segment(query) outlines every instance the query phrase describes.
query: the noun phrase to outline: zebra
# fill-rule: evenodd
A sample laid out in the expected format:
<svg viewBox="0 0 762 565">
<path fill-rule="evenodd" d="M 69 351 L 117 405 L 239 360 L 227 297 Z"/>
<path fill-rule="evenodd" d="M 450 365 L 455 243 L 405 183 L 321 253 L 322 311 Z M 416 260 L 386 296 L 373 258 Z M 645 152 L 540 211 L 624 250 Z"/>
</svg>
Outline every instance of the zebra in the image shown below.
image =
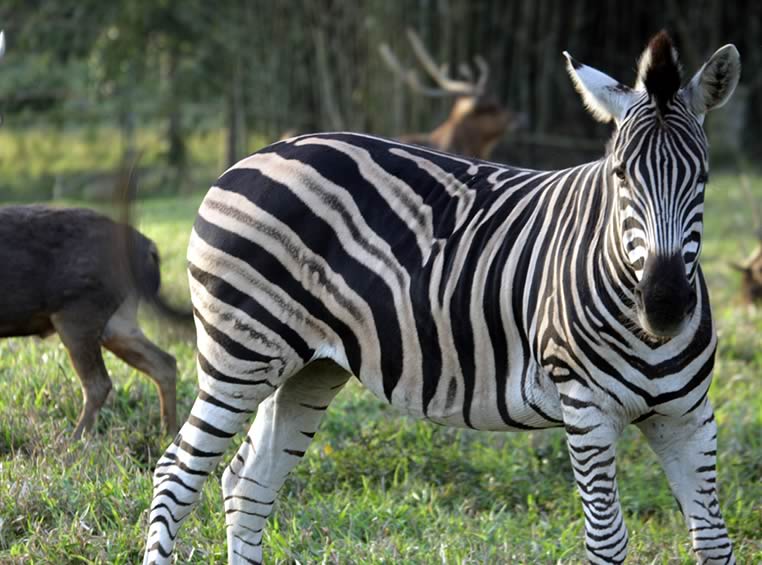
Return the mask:
<svg viewBox="0 0 762 565">
<path fill-rule="evenodd" d="M 626 425 L 637 424 L 660 459 L 702 564 L 736 562 L 716 494 L 716 424 L 708 396 L 717 341 L 706 284 L 699 267 L 705 186 L 708 179 L 707 142 L 702 126 L 705 113 L 726 103 L 741 76 L 738 50 L 729 43 L 715 52 L 684 87 L 677 53 L 667 32 L 652 37 L 639 60 L 637 82 L 632 89 L 564 53 L 573 83 L 593 117 L 616 126 L 604 158 L 565 170 L 539 171 L 485 162 L 358 133 L 307 134 L 266 147 L 226 170 L 203 200 L 190 238 L 188 271 L 197 332 L 199 392 L 186 423 L 156 465 L 144 563 L 169 563 L 181 523 L 190 514 L 205 480 L 256 409 L 255 420 L 222 475 L 229 563 L 262 563 L 263 528 L 287 475 L 304 455 L 332 399 L 353 375 L 380 398 L 413 416 L 448 426 L 513 431 L 563 427 L 584 514 L 587 557 L 594 563 L 624 562 L 628 538 L 616 485 L 615 443 Z"/>
</svg>

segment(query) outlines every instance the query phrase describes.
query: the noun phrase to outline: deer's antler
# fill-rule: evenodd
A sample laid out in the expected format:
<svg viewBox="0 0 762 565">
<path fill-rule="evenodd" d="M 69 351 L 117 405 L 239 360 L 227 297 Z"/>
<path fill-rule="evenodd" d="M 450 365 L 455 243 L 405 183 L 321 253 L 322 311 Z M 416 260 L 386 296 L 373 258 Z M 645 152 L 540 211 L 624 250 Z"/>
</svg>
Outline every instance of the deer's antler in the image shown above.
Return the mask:
<svg viewBox="0 0 762 565">
<path fill-rule="evenodd" d="M 479 78 L 474 81 L 474 75 L 470 67 L 462 63 L 459 67 L 459 72 L 466 80 L 453 79 L 449 75 L 449 66 L 445 64 L 438 66 L 425 47 L 421 39 L 412 29 L 407 29 L 407 36 L 416 57 L 420 65 L 439 87 L 437 88 L 423 86 L 415 69 L 405 69 L 401 64 L 387 44 L 383 42 L 379 47 L 379 52 L 389 68 L 398 75 L 415 91 L 428 96 L 450 96 L 455 95 L 478 96 L 484 93 L 489 74 L 489 68 L 483 57 L 477 55 L 474 60 L 479 72 Z"/>
</svg>

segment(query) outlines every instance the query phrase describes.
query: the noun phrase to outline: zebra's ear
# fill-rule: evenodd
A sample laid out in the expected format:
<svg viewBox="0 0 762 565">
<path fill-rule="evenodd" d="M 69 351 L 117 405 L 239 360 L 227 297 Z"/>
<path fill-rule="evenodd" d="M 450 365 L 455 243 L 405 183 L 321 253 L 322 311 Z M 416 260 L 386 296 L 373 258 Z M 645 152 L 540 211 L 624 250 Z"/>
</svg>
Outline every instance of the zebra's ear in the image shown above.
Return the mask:
<svg viewBox="0 0 762 565">
<path fill-rule="evenodd" d="M 563 53 L 567 60 L 567 69 L 575 88 L 581 95 L 585 105 L 595 119 L 605 123 L 612 120 L 619 121 L 630 106 L 634 101 L 633 90 L 594 68 L 582 64 L 575 60 L 566 50 Z"/>
<path fill-rule="evenodd" d="M 716 51 L 694 76 L 683 92 L 685 100 L 695 115 L 702 119 L 706 112 L 724 105 L 734 92 L 740 78 L 741 68 L 739 52 L 733 44 L 727 44 Z"/>
</svg>

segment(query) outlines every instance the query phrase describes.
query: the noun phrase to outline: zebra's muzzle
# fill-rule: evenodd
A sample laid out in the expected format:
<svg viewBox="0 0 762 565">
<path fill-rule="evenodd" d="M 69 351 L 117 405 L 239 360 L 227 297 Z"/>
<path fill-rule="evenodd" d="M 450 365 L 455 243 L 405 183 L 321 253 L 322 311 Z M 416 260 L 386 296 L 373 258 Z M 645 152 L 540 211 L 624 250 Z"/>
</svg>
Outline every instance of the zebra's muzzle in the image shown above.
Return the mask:
<svg viewBox="0 0 762 565">
<path fill-rule="evenodd" d="M 652 255 L 646 261 L 643 277 L 634 290 L 635 301 L 641 326 L 647 333 L 660 338 L 668 338 L 679 334 L 695 310 L 697 299 L 695 290 L 690 283 L 685 272 L 685 266 L 682 255 L 665 256 Z"/>
</svg>

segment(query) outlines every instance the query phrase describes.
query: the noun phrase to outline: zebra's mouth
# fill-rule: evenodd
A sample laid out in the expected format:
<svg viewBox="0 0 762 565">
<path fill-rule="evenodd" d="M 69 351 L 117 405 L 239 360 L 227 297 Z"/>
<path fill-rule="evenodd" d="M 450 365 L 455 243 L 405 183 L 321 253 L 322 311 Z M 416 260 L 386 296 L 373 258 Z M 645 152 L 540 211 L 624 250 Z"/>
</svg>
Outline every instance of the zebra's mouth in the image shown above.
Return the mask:
<svg viewBox="0 0 762 565">
<path fill-rule="evenodd" d="M 643 293 L 636 289 L 635 294 L 635 302 L 638 324 L 647 335 L 657 340 L 666 340 L 676 336 L 683 332 L 692 320 L 696 305 L 696 295 L 692 288 L 687 300 L 683 301 L 671 296 L 671 299 L 653 300 L 644 299 Z"/>
<path fill-rule="evenodd" d="M 657 341 L 665 341 L 678 335 L 683 332 L 688 325 L 692 316 L 692 312 L 684 317 L 676 323 L 655 325 L 649 318 L 643 309 L 638 308 L 637 312 L 639 324 L 647 335 Z"/>
<path fill-rule="evenodd" d="M 651 336 L 662 339 L 674 337 L 683 331 L 691 318 L 697 303 L 697 292 L 686 276 L 684 260 L 680 253 L 669 255 L 652 255 L 646 260 L 644 274 L 634 290 L 634 296 L 639 324 L 644 331 Z"/>
</svg>

